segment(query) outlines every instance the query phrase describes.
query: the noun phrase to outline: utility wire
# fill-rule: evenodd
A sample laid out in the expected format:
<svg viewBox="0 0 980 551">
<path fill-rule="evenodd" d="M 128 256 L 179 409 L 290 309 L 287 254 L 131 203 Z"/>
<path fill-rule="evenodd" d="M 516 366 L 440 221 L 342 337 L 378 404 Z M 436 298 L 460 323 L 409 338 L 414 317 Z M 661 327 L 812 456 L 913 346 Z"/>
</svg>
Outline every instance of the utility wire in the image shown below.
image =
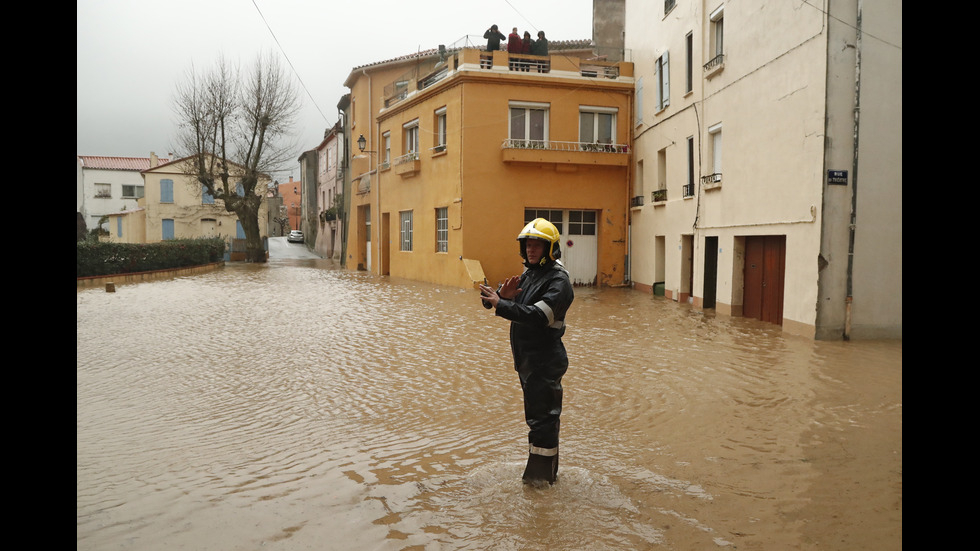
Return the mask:
<svg viewBox="0 0 980 551">
<path fill-rule="evenodd" d="M 325 122 L 327 122 L 327 118 L 320 109 L 317 103 L 308 89 L 279 42 L 278 39 L 265 18 L 255 0 L 251 0 L 260 16 L 290 67 L 292 71 L 300 83 L 301 86 Z"/>
</svg>

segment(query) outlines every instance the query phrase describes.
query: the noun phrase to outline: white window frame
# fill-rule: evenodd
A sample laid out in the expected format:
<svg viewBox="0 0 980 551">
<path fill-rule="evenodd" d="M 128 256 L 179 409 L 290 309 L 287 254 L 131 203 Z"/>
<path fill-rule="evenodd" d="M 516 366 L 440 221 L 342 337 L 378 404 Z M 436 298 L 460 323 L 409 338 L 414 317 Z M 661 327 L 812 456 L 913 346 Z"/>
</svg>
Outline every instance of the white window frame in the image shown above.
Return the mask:
<svg viewBox="0 0 980 551">
<path fill-rule="evenodd" d="M 635 126 L 640 126 L 643 122 L 643 78 L 641 77 L 636 80 L 635 85 Z"/>
<path fill-rule="evenodd" d="M 413 243 L 413 210 L 399 211 L 400 227 L 399 226 L 400 237 L 400 251 L 407 252 L 411 252 Z"/>
<path fill-rule="evenodd" d="M 434 148 L 435 152 L 441 152 L 446 150 L 446 128 L 447 120 L 446 116 L 447 112 L 447 107 L 443 107 L 435 111 L 436 127 L 436 144 Z"/>
<path fill-rule="evenodd" d="M 693 33 L 690 32 L 685 35 L 685 93 L 690 93 L 693 89 L 693 77 L 694 73 L 693 54 Z"/>
<path fill-rule="evenodd" d="M 710 30 L 710 38 L 711 42 L 710 46 L 712 54 L 712 59 L 724 54 L 724 4 L 712 11 L 709 17 L 711 27 Z"/>
<path fill-rule="evenodd" d="M 615 144 L 617 135 L 618 108 L 612 107 L 590 106 L 580 106 L 579 110 L 580 114 L 579 123 L 579 141 L 582 143 L 599 143 L 600 123 L 602 119 L 601 115 L 610 115 L 610 127 L 609 144 Z M 590 139 L 586 140 L 587 136 L 583 135 L 583 117 L 588 114 L 592 114 L 592 135 Z"/>
<path fill-rule="evenodd" d="M 382 136 L 383 146 L 383 154 L 382 163 L 384 167 L 388 167 L 390 165 L 391 157 L 390 159 L 391 151 L 391 136 L 390 131 L 385 131 Z"/>
<path fill-rule="evenodd" d="M 664 51 L 662 55 L 656 60 L 654 69 L 657 86 L 657 96 L 656 101 L 657 111 L 660 111 L 669 106 L 670 100 L 669 69 L 669 51 Z"/>
<path fill-rule="evenodd" d="M 722 123 L 719 122 L 708 128 L 708 133 L 710 138 L 711 148 L 711 163 L 712 174 L 722 174 Z"/>
<path fill-rule="evenodd" d="M 403 125 L 404 139 L 404 155 L 414 154 L 417 160 L 419 149 L 419 123 L 418 118 Z"/>
<path fill-rule="evenodd" d="M 436 253 L 448 253 L 448 207 L 438 207 L 435 209 L 436 227 Z"/>
<path fill-rule="evenodd" d="M 508 138 L 512 141 L 525 142 L 536 142 L 547 143 L 549 138 L 550 103 L 514 101 L 510 101 L 508 105 Z M 532 129 L 532 117 L 530 116 L 532 111 L 543 111 L 542 134 L 541 139 L 531 136 Z M 513 110 L 523 110 L 523 136 L 515 136 L 513 131 L 515 118 L 513 114 Z"/>
<path fill-rule="evenodd" d="M 122 184 L 122 198 L 131 198 L 136 199 L 144 197 L 144 186 L 136 185 Z M 127 188 L 131 188 L 128 190 L 132 193 L 128 194 L 127 195 Z"/>
</svg>

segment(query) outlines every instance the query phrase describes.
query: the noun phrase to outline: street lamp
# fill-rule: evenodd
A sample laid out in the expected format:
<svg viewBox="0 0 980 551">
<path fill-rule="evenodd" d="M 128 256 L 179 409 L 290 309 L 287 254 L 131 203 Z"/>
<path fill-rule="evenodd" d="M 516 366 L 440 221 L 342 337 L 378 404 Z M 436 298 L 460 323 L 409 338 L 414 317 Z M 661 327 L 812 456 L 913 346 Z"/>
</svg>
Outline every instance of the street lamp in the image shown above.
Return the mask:
<svg viewBox="0 0 980 551">
<path fill-rule="evenodd" d="M 364 152 L 371 153 L 376 153 L 376 151 L 370 151 L 372 150 L 365 151 L 366 144 L 366 140 L 362 133 L 358 138 L 357 143 L 359 149 L 363 154 Z"/>
</svg>

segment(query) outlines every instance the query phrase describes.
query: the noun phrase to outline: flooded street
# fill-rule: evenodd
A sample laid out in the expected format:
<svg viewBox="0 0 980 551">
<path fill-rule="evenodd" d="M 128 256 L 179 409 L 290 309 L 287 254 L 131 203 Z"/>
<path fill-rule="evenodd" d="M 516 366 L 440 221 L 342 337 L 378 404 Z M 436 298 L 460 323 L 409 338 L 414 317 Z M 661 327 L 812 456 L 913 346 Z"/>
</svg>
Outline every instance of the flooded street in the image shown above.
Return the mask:
<svg viewBox="0 0 980 551">
<path fill-rule="evenodd" d="M 481 307 L 477 292 L 346 271 L 327 260 L 275 259 L 264 265 L 233 263 L 202 275 L 77 291 L 76 533 L 78 550 L 636 550 L 901 550 L 902 542 L 902 341 L 813 342 L 758 321 L 720 316 L 629 289 L 577 288 L 564 340 L 569 356 L 561 428 L 561 465 L 556 486 L 541 489 L 521 484 L 528 442 L 519 384 L 510 353 L 507 322 Z"/>
</svg>

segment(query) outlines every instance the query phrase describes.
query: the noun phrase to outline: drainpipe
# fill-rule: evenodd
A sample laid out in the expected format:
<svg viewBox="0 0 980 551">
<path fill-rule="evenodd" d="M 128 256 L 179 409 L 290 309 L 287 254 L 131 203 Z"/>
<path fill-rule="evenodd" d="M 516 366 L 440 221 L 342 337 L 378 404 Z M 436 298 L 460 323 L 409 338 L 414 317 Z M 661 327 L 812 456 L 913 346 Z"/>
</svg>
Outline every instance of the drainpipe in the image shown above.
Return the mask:
<svg viewBox="0 0 980 551">
<path fill-rule="evenodd" d="M 381 275 L 380 266 L 381 261 L 380 246 L 380 228 L 379 219 L 381 207 L 380 198 L 380 173 L 375 165 L 374 175 L 377 181 L 375 184 L 376 187 L 375 194 L 378 198 L 378 207 L 377 212 L 371 212 L 372 226 L 372 231 L 377 225 L 378 229 L 377 232 L 378 238 L 376 247 L 371 247 L 378 250 L 377 274 Z M 362 75 L 367 78 L 368 86 L 368 104 L 367 127 L 369 136 L 367 137 L 368 148 L 374 146 L 372 128 L 373 110 L 373 100 L 372 79 L 365 69 L 362 69 Z M 369 166 L 370 168 L 372 158 L 369 152 Z M 370 253 L 374 255 L 374 250 Z"/>
<path fill-rule="evenodd" d="M 857 191 L 858 179 L 859 147 L 860 105 L 861 69 L 863 0 L 858 0 L 856 23 L 856 44 L 854 118 L 853 145 L 851 207 L 849 229 L 848 256 L 846 282 L 845 319 L 843 338 L 846 341 L 850 340 L 851 332 L 853 292 L 853 264 L 856 222 Z"/>
</svg>

